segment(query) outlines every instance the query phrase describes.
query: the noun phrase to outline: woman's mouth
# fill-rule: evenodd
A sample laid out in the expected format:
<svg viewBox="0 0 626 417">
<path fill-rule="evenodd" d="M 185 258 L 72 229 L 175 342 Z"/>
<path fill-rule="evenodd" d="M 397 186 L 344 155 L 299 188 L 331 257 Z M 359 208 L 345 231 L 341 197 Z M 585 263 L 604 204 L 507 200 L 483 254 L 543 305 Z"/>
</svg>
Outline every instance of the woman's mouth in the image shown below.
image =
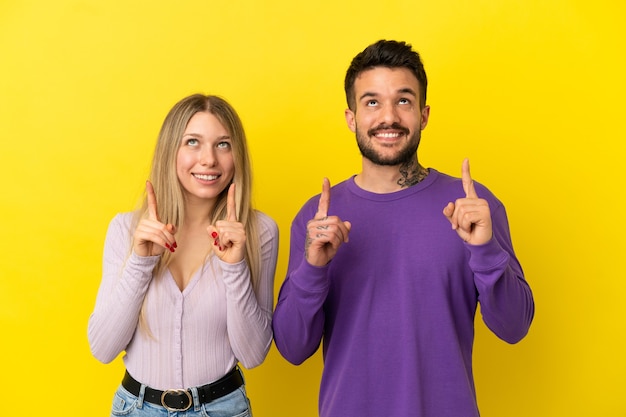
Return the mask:
<svg viewBox="0 0 626 417">
<path fill-rule="evenodd" d="M 219 175 L 207 174 L 192 174 L 194 177 L 200 180 L 205 181 L 212 181 L 217 179 L 218 177 L 219 179 Z"/>
</svg>

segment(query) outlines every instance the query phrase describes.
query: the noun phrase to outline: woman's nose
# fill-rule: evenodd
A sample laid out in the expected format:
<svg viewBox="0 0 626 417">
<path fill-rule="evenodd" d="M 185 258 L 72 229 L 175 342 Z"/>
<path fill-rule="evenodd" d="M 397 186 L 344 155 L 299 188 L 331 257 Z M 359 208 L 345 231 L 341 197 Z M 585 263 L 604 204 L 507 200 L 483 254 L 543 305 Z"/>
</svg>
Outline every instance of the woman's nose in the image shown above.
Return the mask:
<svg viewBox="0 0 626 417">
<path fill-rule="evenodd" d="M 201 165 L 210 167 L 215 166 L 216 162 L 215 154 L 214 153 L 213 149 L 205 147 L 201 150 L 200 155 L 200 161 L 199 161 Z"/>
</svg>

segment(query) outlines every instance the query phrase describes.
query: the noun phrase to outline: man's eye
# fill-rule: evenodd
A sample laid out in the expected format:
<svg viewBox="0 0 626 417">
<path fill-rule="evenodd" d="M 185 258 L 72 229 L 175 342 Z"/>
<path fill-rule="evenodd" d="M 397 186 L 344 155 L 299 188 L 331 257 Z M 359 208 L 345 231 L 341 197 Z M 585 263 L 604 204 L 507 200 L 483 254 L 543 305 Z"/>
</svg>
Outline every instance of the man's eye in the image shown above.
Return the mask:
<svg viewBox="0 0 626 417">
<path fill-rule="evenodd" d="M 377 105 L 377 101 L 373 100 L 371 100 L 366 103 L 366 104 L 368 107 L 372 107 Z"/>
<path fill-rule="evenodd" d="M 403 98 L 399 100 L 399 104 L 410 104 L 410 100 L 405 98 Z"/>
</svg>

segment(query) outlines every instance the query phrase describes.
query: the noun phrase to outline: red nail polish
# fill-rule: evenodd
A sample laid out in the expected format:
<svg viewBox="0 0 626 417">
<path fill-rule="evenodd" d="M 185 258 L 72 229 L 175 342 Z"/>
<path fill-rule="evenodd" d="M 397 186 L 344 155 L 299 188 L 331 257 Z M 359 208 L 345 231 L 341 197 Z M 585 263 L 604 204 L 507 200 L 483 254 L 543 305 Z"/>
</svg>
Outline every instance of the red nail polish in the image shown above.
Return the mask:
<svg viewBox="0 0 626 417">
<path fill-rule="evenodd" d="M 166 248 L 171 250 L 171 247 L 166 241 L 165 246 Z"/>
<path fill-rule="evenodd" d="M 211 235 L 213 238 L 217 238 L 218 235 L 215 231 L 211 233 Z"/>
<path fill-rule="evenodd" d="M 175 242 L 174 241 L 173 246 L 176 250 L 177 246 L 177 243 Z"/>
<path fill-rule="evenodd" d="M 175 249 L 171 247 L 170 246 L 170 250 L 169 248 L 170 252 L 174 253 L 175 251 Z"/>
<path fill-rule="evenodd" d="M 215 247 L 216 246 L 218 246 L 218 242 L 216 239 L 214 242 Z"/>
</svg>

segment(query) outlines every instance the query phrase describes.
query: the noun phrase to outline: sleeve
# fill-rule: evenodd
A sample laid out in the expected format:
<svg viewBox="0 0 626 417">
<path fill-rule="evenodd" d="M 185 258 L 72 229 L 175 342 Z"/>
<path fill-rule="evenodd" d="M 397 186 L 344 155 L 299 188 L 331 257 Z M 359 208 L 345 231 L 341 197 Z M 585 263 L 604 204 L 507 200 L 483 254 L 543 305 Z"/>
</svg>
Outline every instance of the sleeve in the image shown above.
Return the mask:
<svg viewBox="0 0 626 417">
<path fill-rule="evenodd" d="M 103 363 L 108 363 L 115 359 L 128 345 L 135 332 L 146 292 L 152 277 L 152 272 L 158 261 L 159 257 L 140 257 L 131 251 L 129 223 L 131 215 L 118 215 L 110 222 L 104 245 L 102 279 L 96 299 L 95 307 L 89 319 L 88 326 L 88 338 L 92 354 Z"/>
<path fill-rule="evenodd" d="M 492 212 L 493 238 L 484 245 L 474 246 L 466 244 L 470 253 L 469 265 L 473 272 L 483 319 L 488 328 L 501 339 L 511 344 L 519 342 L 527 334 L 534 316 L 534 301 L 531 289 L 526 281 L 520 264 L 513 250 L 505 207 L 498 201 Z"/>
<path fill-rule="evenodd" d="M 306 219 L 313 218 L 313 213 L 308 217 L 301 212 L 292 223 L 291 231 L 290 255 L 287 276 L 281 288 L 273 320 L 274 338 L 277 347 L 282 356 L 291 363 L 298 365 L 315 353 L 319 347 L 323 336 L 325 320 L 324 305 L 329 289 L 328 266 L 322 267 L 316 267 L 309 264 L 304 257 L 306 230 Z"/>
<path fill-rule="evenodd" d="M 261 260 L 260 275 L 255 289 L 252 284 L 250 277 L 250 271 L 245 260 L 235 264 L 218 261 L 223 272 L 223 279 L 226 286 L 227 306 L 227 329 L 230 343 L 234 353 L 243 366 L 249 369 L 259 365 L 264 361 L 272 342 L 272 329 L 271 325 L 274 296 L 274 279 L 277 261 L 278 249 L 278 227 L 272 219 L 262 213 L 258 213 Z"/>
</svg>

